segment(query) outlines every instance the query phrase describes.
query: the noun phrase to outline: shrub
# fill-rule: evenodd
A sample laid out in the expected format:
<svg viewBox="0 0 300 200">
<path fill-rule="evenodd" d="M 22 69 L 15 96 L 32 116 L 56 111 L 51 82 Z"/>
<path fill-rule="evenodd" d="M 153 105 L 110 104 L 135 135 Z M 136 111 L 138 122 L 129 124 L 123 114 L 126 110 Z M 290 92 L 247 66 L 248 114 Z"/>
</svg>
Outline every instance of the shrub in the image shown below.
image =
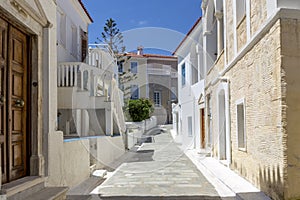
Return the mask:
<svg viewBox="0 0 300 200">
<path fill-rule="evenodd" d="M 148 99 L 137 99 L 135 100 L 129 100 L 127 104 L 126 109 L 127 113 L 133 122 L 137 122 L 142 121 L 146 119 L 150 118 L 151 115 L 154 109 L 153 106 L 152 102 Z"/>
</svg>

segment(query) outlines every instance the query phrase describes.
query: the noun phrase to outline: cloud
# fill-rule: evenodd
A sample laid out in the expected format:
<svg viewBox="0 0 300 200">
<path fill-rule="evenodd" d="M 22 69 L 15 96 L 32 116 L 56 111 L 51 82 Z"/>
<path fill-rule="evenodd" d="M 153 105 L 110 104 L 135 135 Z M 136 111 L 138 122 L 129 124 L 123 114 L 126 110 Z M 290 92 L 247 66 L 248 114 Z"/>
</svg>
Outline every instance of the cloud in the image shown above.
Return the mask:
<svg viewBox="0 0 300 200">
<path fill-rule="evenodd" d="M 139 20 L 138 25 L 146 25 L 148 22 L 145 20 L 141 21 L 140 22 Z"/>
<path fill-rule="evenodd" d="M 137 26 L 144 26 L 148 24 L 148 21 L 146 20 L 142 20 L 138 21 L 134 19 L 132 19 L 131 18 L 130 23 Z"/>
</svg>

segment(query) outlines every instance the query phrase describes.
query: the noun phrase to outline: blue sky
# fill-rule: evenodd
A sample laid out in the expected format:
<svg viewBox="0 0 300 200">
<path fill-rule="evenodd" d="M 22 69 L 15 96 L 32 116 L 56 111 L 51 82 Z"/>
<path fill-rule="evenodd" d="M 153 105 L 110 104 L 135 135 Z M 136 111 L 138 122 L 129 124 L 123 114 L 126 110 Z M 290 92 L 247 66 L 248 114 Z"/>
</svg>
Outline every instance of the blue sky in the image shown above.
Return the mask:
<svg viewBox="0 0 300 200">
<path fill-rule="evenodd" d="M 106 19 L 112 18 L 117 22 L 119 29 L 123 32 L 125 44 L 127 51 L 132 51 L 138 46 L 142 45 L 147 49 L 158 49 L 165 51 L 173 52 L 177 46 L 196 21 L 201 15 L 201 0 L 126 0 L 128 1 L 116 0 L 103 1 L 101 0 L 82 0 L 87 9 L 95 22 L 89 26 L 89 43 L 94 43 L 97 37 L 101 37 L 101 33 L 103 29 Z"/>
</svg>

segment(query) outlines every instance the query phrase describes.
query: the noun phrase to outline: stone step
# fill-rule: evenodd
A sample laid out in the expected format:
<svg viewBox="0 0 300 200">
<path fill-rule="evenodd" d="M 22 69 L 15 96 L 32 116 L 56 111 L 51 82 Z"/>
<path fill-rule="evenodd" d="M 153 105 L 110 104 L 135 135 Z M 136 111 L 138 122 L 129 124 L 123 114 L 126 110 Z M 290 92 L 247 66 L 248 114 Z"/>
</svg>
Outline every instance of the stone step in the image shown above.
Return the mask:
<svg viewBox="0 0 300 200">
<path fill-rule="evenodd" d="M 68 189 L 69 188 L 63 187 L 45 187 L 45 182 L 44 178 L 39 177 L 35 176 L 30 176 L 2 185 L 2 189 L 6 194 L 7 200 L 39 200 L 62 200 L 66 199 L 66 193 Z"/>
<path fill-rule="evenodd" d="M 92 200 L 92 196 L 88 195 L 68 195 L 66 200 Z"/>
<path fill-rule="evenodd" d="M 70 189 L 67 194 L 68 196 L 81 195 L 89 195 L 90 192 L 96 187 L 102 183 L 105 179 L 104 179 L 100 177 L 92 176 L 78 185 Z"/>
<path fill-rule="evenodd" d="M 26 197 L 25 199 L 32 200 L 65 200 L 66 198 L 66 194 L 68 190 L 68 188 L 66 187 L 47 187 L 37 192 L 32 194 L 32 195 Z"/>
<path fill-rule="evenodd" d="M 28 196 L 43 189 L 45 186 L 44 182 L 44 178 L 37 177 L 33 176 L 29 177 L 25 177 L 21 179 L 8 183 L 3 185 L 2 188 L 5 192 L 8 199 L 9 200 L 15 200 L 24 199 L 24 197 Z"/>
</svg>

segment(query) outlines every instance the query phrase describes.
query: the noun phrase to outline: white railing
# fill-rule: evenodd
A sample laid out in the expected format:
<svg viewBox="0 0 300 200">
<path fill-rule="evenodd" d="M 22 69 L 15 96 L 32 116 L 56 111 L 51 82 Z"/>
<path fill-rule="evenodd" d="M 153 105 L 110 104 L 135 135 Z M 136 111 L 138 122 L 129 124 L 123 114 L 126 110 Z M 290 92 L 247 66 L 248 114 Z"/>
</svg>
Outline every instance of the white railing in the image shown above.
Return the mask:
<svg viewBox="0 0 300 200">
<path fill-rule="evenodd" d="M 89 91 L 91 92 L 91 96 L 95 96 L 97 94 L 98 78 L 102 79 L 108 76 L 111 77 L 111 72 L 108 72 L 98 68 L 93 67 L 85 63 L 77 62 L 64 62 L 66 63 L 61 63 L 58 65 L 58 69 L 57 74 L 58 72 L 57 85 L 59 87 L 76 87 L 80 90 L 84 90 Z"/>
<path fill-rule="evenodd" d="M 89 48 L 89 54 L 86 60 L 86 63 L 78 62 L 66 62 L 58 64 L 57 77 L 57 87 L 74 87 L 82 91 L 89 91 L 91 96 L 107 96 L 109 100 L 113 103 L 113 111 L 115 115 L 116 122 L 119 128 L 120 132 L 125 133 L 126 129 L 125 121 L 122 107 L 123 103 L 122 98 L 122 93 L 118 87 L 117 81 L 113 78 L 114 70 L 114 66 L 117 71 L 117 63 L 116 58 L 113 53 L 107 45 L 100 45 L 98 44 L 94 46 L 96 48 Z"/>
<path fill-rule="evenodd" d="M 171 75 L 171 70 L 164 69 L 154 68 L 147 68 L 147 72 L 148 74 L 157 75 Z"/>
<path fill-rule="evenodd" d="M 94 66 L 98 68 L 102 68 L 107 67 L 111 65 L 117 65 L 117 61 L 116 56 L 110 47 L 106 44 L 89 44 L 89 52 L 86 61 L 86 63 L 92 66 Z M 104 62 L 106 61 L 107 63 Z"/>
<path fill-rule="evenodd" d="M 119 125 L 119 130 L 123 133 L 125 133 L 126 129 L 125 119 L 124 117 L 122 105 L 123 105 L 122 98 L 120 96 L 120 89 L 118 87 L 117 83 L 114 78 L 112 81 L 112 85 L 111 100 L 113 102 L 114 108 L 114 113 L 116 117 L 117 123 L 118 127 Z"/>
</svg>

